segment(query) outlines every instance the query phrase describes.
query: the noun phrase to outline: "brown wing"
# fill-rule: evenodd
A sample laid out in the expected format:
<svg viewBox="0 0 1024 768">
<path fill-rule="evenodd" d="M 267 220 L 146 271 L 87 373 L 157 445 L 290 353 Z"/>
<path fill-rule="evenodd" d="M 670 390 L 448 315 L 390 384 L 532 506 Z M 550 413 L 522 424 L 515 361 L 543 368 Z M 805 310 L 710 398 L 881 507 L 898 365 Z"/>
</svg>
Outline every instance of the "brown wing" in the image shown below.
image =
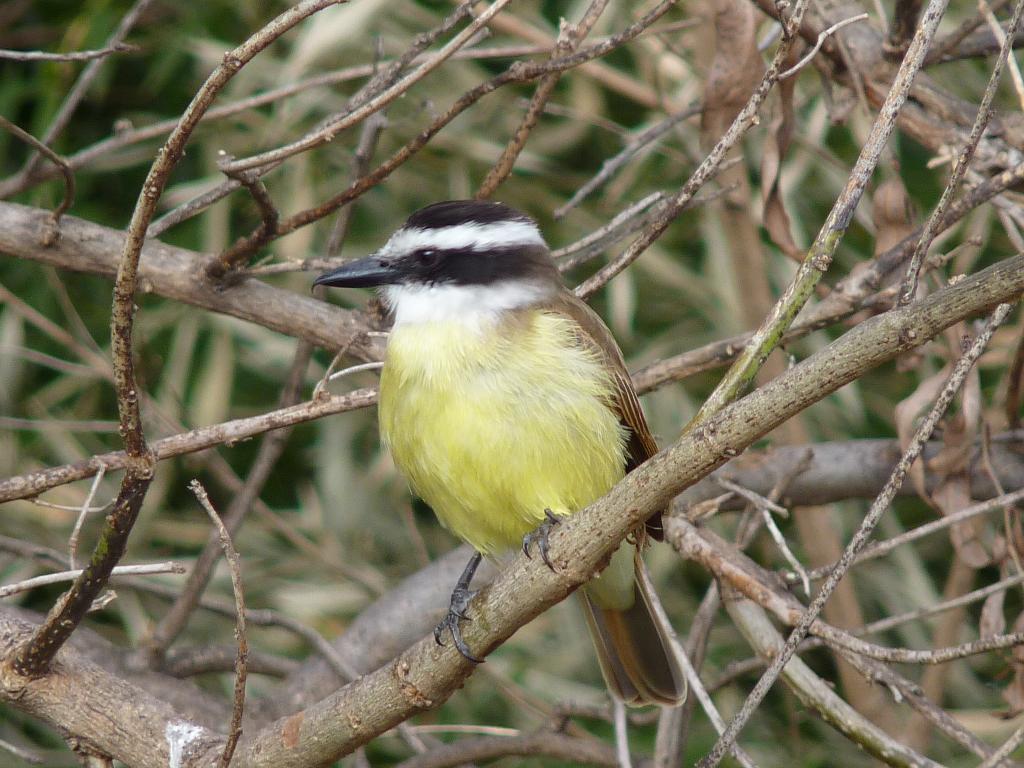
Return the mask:
<svg viewBox="0 0 1024 768">
<path fill-rule="evenodd" d="M 631 471 L 659 451 L 651 433 L 619 348 L 610 331 L 601 319 L 589 306 L 566 290 L 540 308 L 564 314 L 572 318 L 577 326 L 579 343 L 600 355 L 611 373 L 615 389 L 615 399 L 612 405 L 629 434 L 625 471 Z M 648 534 L 657 540 L 663 540 L 662 511 L 648 519 L 645 527 Z"/>
</svg>

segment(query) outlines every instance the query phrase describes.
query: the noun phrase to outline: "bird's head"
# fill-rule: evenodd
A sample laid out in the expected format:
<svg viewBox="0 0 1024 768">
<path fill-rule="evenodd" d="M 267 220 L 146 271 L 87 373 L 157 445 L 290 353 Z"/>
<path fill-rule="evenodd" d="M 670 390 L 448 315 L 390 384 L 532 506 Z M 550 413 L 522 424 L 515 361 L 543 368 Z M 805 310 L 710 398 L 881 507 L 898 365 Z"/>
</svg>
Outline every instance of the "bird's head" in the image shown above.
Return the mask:
<svg viewBox="0 0 1024 768">
<path fill-rule="evenodd" d="M 418 210 L 376 252 L 318 277 L 314 284 L 339 287 L 380 287 L 386 303 L 396 312 L 396 324 L 458 318 L 469 314 L 492 313 L 535 304 L 562 289 L 561 279 L 537 225 L 529 216 L 501 203 L 467 200 L 440 202 Z"/>
</svg>

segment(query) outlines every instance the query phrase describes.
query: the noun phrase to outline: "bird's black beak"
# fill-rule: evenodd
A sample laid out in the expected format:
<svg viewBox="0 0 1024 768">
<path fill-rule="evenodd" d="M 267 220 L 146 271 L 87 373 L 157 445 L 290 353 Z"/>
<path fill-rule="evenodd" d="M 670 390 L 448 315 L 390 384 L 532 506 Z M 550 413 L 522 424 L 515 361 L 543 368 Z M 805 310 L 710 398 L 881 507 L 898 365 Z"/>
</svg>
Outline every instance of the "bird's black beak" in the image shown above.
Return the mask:
<svg viewBox="0 0 1024 768">
<path fill-rule="evenodd" d="M 395 262 L 377 255 L 371 255 L 364 258 L 350 262 L 334 270 L 321 275 L 314 281 L 313 286 L 324 285 L 334 287 L 370 287 L 398 283 L 403 277 L 401 269 L 396 266 Z"/>
</svg>

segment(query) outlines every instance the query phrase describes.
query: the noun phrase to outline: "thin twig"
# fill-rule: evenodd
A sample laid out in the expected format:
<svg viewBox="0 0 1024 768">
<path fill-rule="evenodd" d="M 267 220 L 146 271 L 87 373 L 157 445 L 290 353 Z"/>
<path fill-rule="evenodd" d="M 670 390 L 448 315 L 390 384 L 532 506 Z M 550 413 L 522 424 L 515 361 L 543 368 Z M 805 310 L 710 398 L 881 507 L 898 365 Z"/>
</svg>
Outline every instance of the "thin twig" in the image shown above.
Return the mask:
<svg viewBox="0 0 1024 768">
<path fill-rule="evenodd" d="M 236 629 L 237 653 L 234 667 L 235 671 L 235 678 L 231 718 L 227 736 L 220 762 L 221 768 L 228 768 L 240 736 L 246 689 L 248 646 L 246 634 L 246 612 L 240 568 L 240 560 L 229 533 L 223 522 L 211 503 L 207 493 L 199 481 L 194 479 L 188 484 L 217 530 L 226 561 L 228 565 L 236 607 Z"/>
<path fill-rule="evenodd" d="M 989 745 L 982 741 L 945 710 L 926 697 L 919 686 L 903 677 L 889 667 L 880 662 L 847 652 L 842 652 L 845 659 L 855 668 L 873 682 L 880 682 L 887 686 L 898 701 L 904 701 L 954 741 L 983 758 L 990 756 L 994 750 Z"/>
<path fill-rule="evenodd" d="M 984 599 L 991 595 L 1008 589 L 1024 582 L 1024 573 L 1006 578 L 982 588 L 977 589 L 954 598 L 931 605 L 884 618 L 867 624 L 860 628 L 849 630 L 855 635 L 872 634 L 888 630 L 903 624 L 967 605 Z"/>
<path fill-rule="evenodd" d="M 562 71 L 554 71 L 542 77 L 537 85 L 526 112 L 503 151 L 482 182 L 476 193 L 478 199 L 489 199 L 501 184 L 511 173 L 515 163 L 544 110 L 546 104 L 562 76 Z M 569 25 L 564 21 L 552 53 L 553 59 L 575 51 L 597 21 L 607 5 L 608 0 L 592 0 L 577 25 Z"/>
<path fill-rule="evenodd" d="M 1024 0 L 1020 0 L 1016 5 L 1010 25 L 1010 35 L 1002 41 L 1000 52 L 994 64 L 985 90 L 982 96 L 971 132 L 957 158 L 940 199 L 926 223 L 913 253 L 900 289 L 899 304 L 904 305 L 912 301 L 916 294 L 921 266 L 938 228 L 937 223 L 943 216 L 969 166 L 979 142 L 994 113 L 992 102 L 1011 48 L 1009 41 L 1013 39 L 1024 12 Z"/>
<path fill-rule="evenodd" d="M 842 631 L 832 632 L 815 632 L 831 647 L 845 649 L 881 661 L 895 663 L 936 665 L 992 651 L 1011 648 L 1024 644 L 1024 632 L 987 637 L 953 646 L 923 650 L 884 647 L 876 644 L 856 640 Z"/>
<path fill-rule="evenodd" d="M 1019 489 L 1004 496 L 999 496 L 929 522 L 886 540 L 865 546 L 855 560 L 854 564 L 860 564 L 868 560 L 884 556 L 896 548 L 979 515 L 1002 509 L 1005 505 L 1012 504 L 1024 499 L 1024 489 Z M 813 579 L 819 579 L 831 572 L 836 564 L 832 564 L 811 570 L 808 575 Z"/>
<path fill-rule="evenodd" d="M 784 536 L 775 523 L 771 513 L 774 512 L 788 518 L 789 514 L 788 510 L 770 499 L 764 497 L 757 493 L 724 478 L 717 478 L 716 482 L 724 488 L 748 499 L 757 511 L 761 513 L 763 523 L 782 554 L 802 583 L 806 595 L 810 598 L 810 580 L 806 570 L 789 548 Z"/>
<path fill-rule="evenodd" d="M 702 708 L 718 734 L 724 733 L 726 725 L 703 683 L 697 671 L 684 651 L 680 649 L 677 658 L 687 679 L 688 687 L 691 694 L 695 695 Z M 732 753 L 739 764 L 747 768 L 755 768 L 756 765 L 747 753 L 738 745 L 734 743 Z"/>
<path fill-rule="evenodd" d="M 134 52 L 138 50 L 137 46 L 121 43 L 117 43 L 100 49 L 60 53 L 55 53 L 40 51 L 24 51 L 5 49 L 0 49 L 0 59 L 24 62 L 42 61 L 51 62 L 75 62 L 88 61 L 105 57 L 115 53 Z"/>
<path fill-rule="evenodd" d="M 700 104 L 692 104 L 684 109 L 672 114 L 655 124 L 632 136 L 620 152 L 603 162 L 599 172 L 578 189 L 566 203 L 555 209 L 552 215 L 556 219 L 562 218 L 573 208 L 577 206 L 591 193 L 606 182 L 642 150 L 650 145 L 684 120 L 700 113 Z"/>
<path fill-rule="evenodd" d="M 650 194 L 631 204 L 617 214 L 606 224 L 568 245 L 552 251 L 552 258 L 559 260 L 583 251 L 583 256 L 559 262 L 559 271 L 566 272 L 585 262 L 593 252 L 597 252 L 629 233 L 628 229 L 635 226 L 636 230 L 642 227 L 642 223 L 637 223 L 639 216 L 666 200 L 666 193 L 659 191 Z"/>
<path fill-rule="evenodd" d="M 360 389 L 341 395 L 321 396 L 316 400 L 254 416 L 199 428 L 154 441 L 151 447 L 157 461 L 222 445 L 230 445 L 262 433 L 313 420 L 326 416 L 370 406 L 377 402 L 377 392 L 373 389 Z M 125 468 L 130 463 L 125 451 L 114 451 L 93 456 L 86 460 L 36 471 L 0 480 L 0 502 L 35 496 L 51 488 L 94 476 L 102 466 L 109 472 Z"/>
<path fill-rule="evenodd" d="M 230 178 L 185 202 L 176 206 L 162 216 L 153 220 L 147 229 L 146 238 L 157 238 L 171 228 L 192 218 L 243 186 L 242 182 L 236 178 Z M 271 164 L 260 169 L 260 177 L 268 175 L 281 164 Z"/>
<path fill-rule="evenodd" d="M 339 84 L 372 75 L 376 68 L 373 64 L 364 64 L 322 73 L 211 109 L 204 116 L 201 123 L 205 124 L 273 103 L 314 88 Z M 142 127 L 117 132 L 113 135 L 80 150 L 69 156 L 67 160 L 72 169 L 79 169 L 106 155 L 134 144 L 163 136 L 172 131 L 178 122 L 176 118 L 159 121 Z M 514 59 L 525 56 L 550 53 L 551 45 L 513 45 L 476 48 L 458 51 L 450 60 L 469 61 L 502 58 Z M 55 171 L 36 169 L 30 177 L 6 179 L 0 183 L 0 199 L 23 191 L 33 182 L 41 181 L 56 175 Z M 411 63 L 421 63 L 425 58 L 420 53 Z M 261 176 L 267 168 L 260 168 Z"/>
<path fill-rule="evenodd" d="M 58 235 L 60 218 L 73 204 L 76 189 L 74 173 L 65 159 L 56 153 L 45 144 L 3 116 L 0 116 L 0 126 L 8 131 L 25 143 L 34 148 L 43 156 L 58 168 L 64 179 L 64 195 L 60 203 L 52 212 L 52 230 L 44 235 L 44 244 L 51 245 Z"/>
<path fill-rule="evenodd" d="M 863 13 L 842 20 L 821 31 L 812 49 L 806 54 L 792 67 L 778 74 L 778 80 L 786 79 L 796 74 L 808 64 L 818 52 L 827 38 L 846 26 L 856 22 L 869 19 L 869 14 Z"/>
<path fill-rule="evenodd" d="M 792 326 L 783 338 L 783 342 L 789 342 L 846 317 L 865 306 L 871 295 L 911 254 L 923 230 L 919 228 L 896 245 L 874 259 L 866 269 L 853 273 L 839 282 L 827 298 L 805 311 L 802 321 Z M 751 332 L 714 342 L 652 364 L 633 373 L 634 385 L 639 393 L 648 392 L 666 383 L 717 367 L 736 359 L 753 337 Z M 982 204 L 1024 181 L 1024 162 L 985 180 L 951 205 L 942 218 L 937 231 L 944 231 Z"/>
<path fill-rule="evenodd" d="M 1024 743 L 1024 725 L 1020 725 L 1014 732 L 1000 747 L 978 766 L 978 768 L 995 768 L 1005 761 L 1014 752 Z"/>
<path fill-rule="evenodd" d="M 82 505 L 71 534 L 69 538 L 68 548 L 69 552 L 69 561 L 73 569 L 77 568 L 77 554 L 79 537 L 86 518 L 91 509 L 91 505 L 99 486 L 105 474 L 105 466 L 101 465 L 91 485 L 88 493 Z"/>
<path fill-rule="evenodd" d="M 249 171 L 227 173 L 228 177 L 247 189 L 255 202 L 261 218 L 261 223 L 258 232 L 265 236 L 275 230 L 280 217 L 277 209 L 264 183 L 256 173 Z M 244 265 L 247 256 L 243 254 L 239 259 L 234 260 L 215 258 L 209 261 L 205 270 L 207 277 L 214 281 L 220 280 L 230 272 Z"/>
<path fill-rule="evenodd" d="M 942 768 L 939 764 L 918 753 L 892 737 L 861 714 L 835 692 L 831 686 L 797 657 L 790 660 L 781 671 L 786 682 L 804 706 L 814 709 L 823 719 L 872 756 L 888 765 L 903 768 Z M 745 638 L 759 655 L 767 659 L 777 658 L 785 649 L 782 636 L 760 606 L 750 600 L 736 599 L 735 595 L 731 595 L 724 601 L 729 614 Z"/>
<path fill-rule="evenodd" d="M 1011 304 L 1001 304 L 991 316 L 984 329 L 966 354 L 958 361 L 945 386 L 925 420 L 921 423 L 883 490 L 876 499 L 838 562 L 788 638 L 784 646 L 774 659 L 749 695 L 727 730 L 707 756 L 700 761 L 699 768 L 711 768 L 719 763 L 738 734 L 793 654 L 839 582 L 852 565 L 857 554 L 863 547 L 904 480 L 911 464 L 916 460 L 935 427 L 998 326 L 1011 310 Z M 914 43 L 906 58 L 911 59 Z M 920 31 L 914 42 L 918 43 Z"/>
<path fill-rule="evenodd" d="M 158 668 L 167 649 L 184 629 L 211 577 L 223 544 L 218 531 L 216 536 L 212 532 L 190 571 L 185 585 L 171 607 L 165 613 L 141 645 L 140 651 L 148 666 Z M 222 523 L 229 535 L 236 535 L 272 473 L 274 467 L 284 450 L 291 430 L 286 428 L 267 433 L 262 439 L 248 475 L 241 488 L 235 491 Z M 306 342 L 298 342 L 287 379 L 279 398 L 279 404 L 286 408 L 294 405 L 299 398 L 313 348 Z"/>
<path fill-rule="evenodd" d="M 203 645 L 171 648 L 159 671 L 176 678 L 185 678 L 206 674 L 233 671 L 237 662 L 238 650 L 237 644 Z M 249 673 L 266 675 L 279 678 L 284 678 L 297 672 L 302 663 L 296 660 L 250 649 L 247 658 L 247 666 Z"/>
<path fill-rule="evenodd" d="M 953 31 L 933 44 L 926 59 L 925 66 L 929 66 L 934 63 L 943 61 L 946 56 L 950 55 L 957 46 L 973 32 L 984 23 L 984 18 L 980 12 L 965 20 Z M 993 12 L 997 11 L 1007 4 L 1010 0 L 995 0 L 990 7 Z"/>
<path fill-rule="evenodd" d="M 1006 30 L 1003 29 L 986 0 L 977 0 L 979 10 L 1000 46 L 1000 56 L 1002 56 L 1002 49 L 1012 48 L 1015 40 L 1018 24 L 1017 20 L 1012 20 Z M 1024 78 L 1014 57 L 1009 57 L 1009 64 L 1011 76 L 1020 107 L 1024 110 Z M 1019 11 L 1015 8 L 1014 19 L 1019 15 Z"/>
<path fill-rule="evenodd" d="M 371 161 L 381 135 L 387 124 L 387 119 L 383 111 L 374 114 L 363 124 L 355 152 L 353 156 L 351 168 L 351 178 L 356 179 L 362 177 L 368 172 Z M 330 258 L 336 258 L 341 252 L 342 246 L 347 236 L 353 209 L 349 204 L 340 210 L 333 226 L 325 248 L 326 256 Z"/>
<path fill-rule="evenodd" d="M 6 585 L 0 585 L 0 598 L 4 598 L 43 586 L 74 580 L 82 576 L 83 568 L 64 571 L 42 575 Z M 118 566 L 112 569 L 111 576 L 166 574 L 166 573 L 181 574 L 186 572 L 185 566 L 180 563 L 170 561 L 161 563 Z"/>
</svg>

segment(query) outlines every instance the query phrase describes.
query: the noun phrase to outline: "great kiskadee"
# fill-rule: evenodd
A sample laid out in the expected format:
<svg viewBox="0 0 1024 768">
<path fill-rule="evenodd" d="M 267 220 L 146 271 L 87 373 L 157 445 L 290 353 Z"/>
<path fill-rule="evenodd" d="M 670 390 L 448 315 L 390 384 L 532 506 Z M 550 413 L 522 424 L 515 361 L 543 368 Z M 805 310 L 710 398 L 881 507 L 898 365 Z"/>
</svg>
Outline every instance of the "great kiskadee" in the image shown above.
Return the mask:
<svg viewBox="0 0 1024 768">
<path fill-rule="evenodd" d="M 465 200 L 437 203 L 415 212 L 378 252 L 318 277 L 316 285 L 378 288 L 395 317 L 380 381 L 379 420 L 382 436 L 401 472 L 447 528 L 484 555 L 495 556 L 536 540 L 547 563 L 546 534 L 550 524 L 587 506 L 657 450 L 617 345 L 598 315 L 566 289 L 537 225 L 528 216 L 500 203 Z M 674 705 L 684 700 L 687 688 L 645 580 L 638 578 L 639 549 L 648 534 L 660 538 L 660 515 L 619 547 L 606 569 L 580 592 L 604 677 L 611 692 L 626 703 Z M 459 630 L 479 554 L 468 565 L 453 594 L 451 611 L 434 636 L 449 628 L 460 652 L 474 659 Z"/>
</svg>

